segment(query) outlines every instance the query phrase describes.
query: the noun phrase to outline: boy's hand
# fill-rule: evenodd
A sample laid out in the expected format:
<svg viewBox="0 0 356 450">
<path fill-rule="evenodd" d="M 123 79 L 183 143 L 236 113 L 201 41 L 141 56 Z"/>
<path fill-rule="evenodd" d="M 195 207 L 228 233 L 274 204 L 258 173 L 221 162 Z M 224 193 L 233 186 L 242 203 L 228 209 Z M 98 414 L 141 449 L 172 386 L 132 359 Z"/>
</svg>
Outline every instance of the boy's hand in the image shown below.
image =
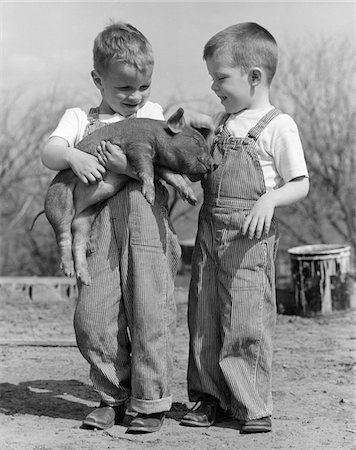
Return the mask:
<svg viewBox="0 0 356 450">
<path fill-rule="evenodd" d="M 266 235 L 268 235 L 270 228 L 272 219 L 274 212 L 275 207 L 274 202 L 271 195 L 266 193 L 259 198 L 250 212 L 245 219 L 242 229 L 242 235 L 248 234 L 248 238 L 251 239 L 255 238 L 260 239 L 263 233 Z"/>
<path fill-rule="evenodd" d="M 191 110 L 185 110 L 184 116 L 185 118 L 186 123 L 192 127 L 198 130 L 207 130 L 211 133 L 214 129 L 214 121 L 209 115 L 195 111 Z"/>
<path fill-rule="evenodd" d="M 97 148 L 97 156 L 98 160 L 103 166 L 112 171 L 116 173 L 127 174 L 128 170 L 128 162 L 126 156 L 122 150 L 118 145 L 114 145 L 107 141 L 102 141 Z"/>
<path fill-rule="evenodd" d="M 94 183 L 102 180 L 104 175 L 106 171 L 105 167 L 101 164 L 95 156 L 89 154 L 79 150 L 73 149 L 70 154 L 70 158 L 69 163 L 73 171 L 82 182 L 86 184 L 90 183 Z"/>
</svg>

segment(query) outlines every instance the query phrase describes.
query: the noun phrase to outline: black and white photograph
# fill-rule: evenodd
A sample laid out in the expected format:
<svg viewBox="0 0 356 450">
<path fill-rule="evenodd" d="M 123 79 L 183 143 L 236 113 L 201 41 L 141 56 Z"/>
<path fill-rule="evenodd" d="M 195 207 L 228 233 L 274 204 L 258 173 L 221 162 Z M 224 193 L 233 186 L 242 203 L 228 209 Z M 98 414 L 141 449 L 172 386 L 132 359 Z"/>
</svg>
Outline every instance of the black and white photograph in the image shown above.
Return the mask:
<svg viewBox="0 0 356 450">
<path fill-rule="evenodd" d="M 356 450 L 356 1 L 98 1 L 0 1 L 0 154 L 0 449 L 5 450 L 237 450 Z"/>
</svg>

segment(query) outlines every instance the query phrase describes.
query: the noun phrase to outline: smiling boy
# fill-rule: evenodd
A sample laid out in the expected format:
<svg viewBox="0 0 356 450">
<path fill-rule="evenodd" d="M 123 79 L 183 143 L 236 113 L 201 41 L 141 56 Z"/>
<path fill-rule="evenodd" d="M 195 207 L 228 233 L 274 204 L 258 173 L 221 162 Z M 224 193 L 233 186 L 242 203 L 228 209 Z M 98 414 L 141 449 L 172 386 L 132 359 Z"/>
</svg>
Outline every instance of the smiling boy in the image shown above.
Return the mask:
<svg viewBox="0 0 356 450">
<path fill-rule="evenodd" d="M 94 223 L 91 240 L 91 250 L 87 257 L 91 279 L 91 285 L 79 284 L 79 296 L 76 306 L 74 324 L 78 348 L 90 365 L 90 378 L 100 397 L 100 405 L 83 420 L 83 428 L 106 429 L 123 420 L 128 402 L 136 415 L 128 426 L 128 433 L 148 433 L 158 431 L 162 425 L 165 413 L 173 405 L 170 388 L 173 366 L 173 338 L 175 326 L 174 278 L 177 270 L 181 252 L 177 237 L 169 221 L 167 211 L 168 191 L 160 182 L 155 185 L 156 200 L 152 207 L 141 194 L 141 187 L 123 155 L 113 147 L 98 158 L 76 149 L 76 144 L 85 136 L 102 126 L 132 117 L 164 120 L 162 108 L 159 104 L 148 101 L 154 63 L 152 48 L 144 35 L 131 25 L 119 22 L 108 26 L 96 37 L 93 50 L 94 68 L 92 78 L 101 95 L 100 106 L 90 109 L 89 113 L 79 108 L 72 108 L 66 111 L 42 152 L 42 161 L 49 168 L 56 171 L 71 168 L 83 183 L 98 183 L 107 169 L 121 174 L 123 189 L 105 203 Z"/>
<path fill-rule="evenodd" d="M 275 39 L 267 30 L 255 23 L 241 23 L 224 29 L 209 40 L 204 49 L 204 59 L 212 81 L 212 89 L 221 101 L 226 112 L 217 115 L 217 127 L 212 153 L 218 168 L 203 181 L 204 201 L 200 211 L 197 237 L 193 255 L 188 314 L 190 345 L 188 373 L 188 391 L 190 400 L 197 403 L 183 418 L 181 424 L 186 426 L 209 427 L 230 413 L 241 423 L 241 433 L 271 432 L 272 398 L 271 384 L 272 366 L 272 343 L 276 320 L 275 277 L 274 263 L 278 242 L 278 231 L 274 208 L 291 204 L 304 198 L 308 194 L 309 182 L 303 151 L 296 124 L 291 117 L 274 108 L 270 101 L 270 86 L 277 67 L 278 49 Z"/>
</svg>

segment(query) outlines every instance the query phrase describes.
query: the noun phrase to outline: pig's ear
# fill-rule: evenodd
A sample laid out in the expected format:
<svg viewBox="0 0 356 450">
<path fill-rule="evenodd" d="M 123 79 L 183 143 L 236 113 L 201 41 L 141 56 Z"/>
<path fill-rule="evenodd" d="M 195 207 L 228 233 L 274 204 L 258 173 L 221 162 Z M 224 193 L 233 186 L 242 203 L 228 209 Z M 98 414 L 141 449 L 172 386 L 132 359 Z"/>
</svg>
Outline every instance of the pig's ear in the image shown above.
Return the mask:
<svg viewBox="0 0 356 450">
<path fill-rule="evenodd" d="M 175 134 L 180 133 L 186 124 L 184 117 L 184 112 L 183 108 L 179 108 L 175 113 L 171 115 L 167 121 L 167 125 L 170 131 Z"/>
</svg>

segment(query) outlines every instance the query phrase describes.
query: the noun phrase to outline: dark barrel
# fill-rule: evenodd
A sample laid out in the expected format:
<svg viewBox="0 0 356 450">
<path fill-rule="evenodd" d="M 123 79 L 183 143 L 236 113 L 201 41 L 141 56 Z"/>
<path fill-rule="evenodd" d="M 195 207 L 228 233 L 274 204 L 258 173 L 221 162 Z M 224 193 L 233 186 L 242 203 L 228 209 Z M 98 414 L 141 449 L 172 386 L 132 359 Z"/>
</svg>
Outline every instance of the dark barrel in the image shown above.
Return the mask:
<svg viewBox="0 0 356 450">
<path fill-rule="evenodd" d="M 293 284 L 295 305 L 297 314 L 305 316 L 321 315 L 350 308 L 350 301 L 352 285 L 350 265 L 350 247 L 345 245 L 319 244 L 295 247 L 288 250 L 291 260 L 291 268 Z"/>
</svg>

